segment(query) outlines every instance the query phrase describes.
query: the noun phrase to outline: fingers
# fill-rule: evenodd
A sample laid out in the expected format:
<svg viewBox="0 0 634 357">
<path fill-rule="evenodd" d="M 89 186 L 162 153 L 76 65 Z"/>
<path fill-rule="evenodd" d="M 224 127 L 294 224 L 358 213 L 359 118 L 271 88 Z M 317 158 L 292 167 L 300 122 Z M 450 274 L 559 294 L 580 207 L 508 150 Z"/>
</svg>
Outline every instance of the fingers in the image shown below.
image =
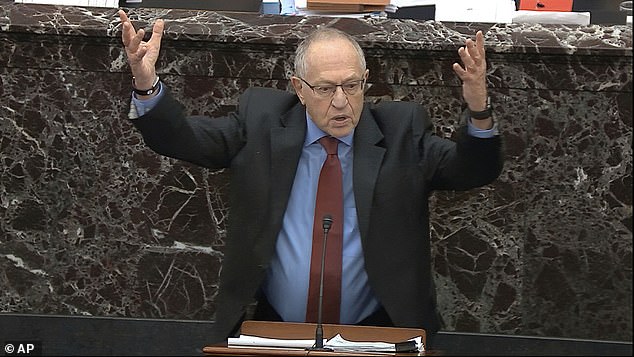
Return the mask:
<svg viewBox="0 0 634 357">
<path fill-rule="evenodd" d="M 482 77 L 486 71 L 486 65 L 484 45 L 484 36 L 482 31 L 477 31 L 475 41 L 471 39 L 467 39 L 465 42 L 465 46 L 459 48 L 458 51 L 462 65 L 458 63 L 453 63 L 453 70 L 463 82 L 475 78 Z"/>
<path fill-rule="evenodd" d="M 478 49 L 481 55 L 484 56 L 485 52 L 484 43 L 484 36 L 481 30 L 476 33 L 476 46 Z"/>
<path fill-rule="evenodd" d="M 148 40 L 148 45 L 155 48 L 159 48 L 160 46 L 161 41 L 164 27 L 164 22 L 162 19 L 158 19 L 154 24 L 153 26 L 153 30 L 152 35 L 149 41 Z"/>
<path fill-rule="evenodd" d="M 481 30 L 476 33 L 476 38 L 475 42 L 469 38 L 466 42 L 466 45 L 470 55 L 473 60 L 476 64 L 480 64 L 484 60 L 485 56 L 484 43 L 484 37 Z"/>
<path fill-rule="evenodd" d="M 465 42 L 465 46 L 459 48 L 458 51 L 462 64 L 463 63 L 465 70 L 470 71 L 477 71 L 482 65 L 486 63 L 485 58 L 484 41 L 484 37 L 481 31 L 476 32 L 476 40 L 468 39 Z"/>
<path fill-rule="evenodd" d="M 129 20 L 125 11 L 121 10 L 118 10 L 118 14 L 122 23 L 129 21 Z"/>
<path fill-rule="evenodd" d="M 122 23 L 122 41 L 129 55 L 140 56 L 144 55 L 149 49 L 156 50 L 160 49 L 160 45 L 164 28 L 164 22 L 162 19 L 158 19 L 153 25 L 152 34 L 148 42 L 143 42 L 145 35 L 145 30 L 141 29 L 135 31 L 134 27 L 124 12 L 120 9 L 119 13 Z"/>
<path fill-rule="evenodd" d="M 129 43 L 126 47 L 127 50 L 131 53 L 137 53 L 139 50 L 139 46 L 144 38 L 145 32 L 143 29 L 139 29 L 134 36 L 131 36 L 130 39 Z M 142 51 L 144 47 L 145 46 L 142 46 Z"/>
<path fill-rule="evenodd" d="M 126 49 L 129 53 L 133 53 L 137 51 L 138 47 L 144 36 L 144 30 L 139 28 L 139 31 L 135 31 L 132 25 L 128 22 L 123 24 L 123 28 L 122 40 L 124 45 Z"/>
<path fill-rule="evenodd" d="M 136 33 L 129 19 L 126 14 L 123 10 L 119 10 L 118 13 L 120 20 L 122 24 L 122 41 L 125 47 L 128 47 L 132 39 L 132 38 Z"/>
<path fill-rule="evenodd" d="M 476 71 L 475 63 L 469 54 L 465 47 L 461 47 L 458 49 L 458 53 L 461 59 L 462 65 L 458 63 L 454 63 L 452 67 L 454 71 L 462 81 L 468 80 L 470 74 Z"/>
<path fill-rule="evenodd" d="M 479 50 L 476 46 L 476 44 L 473 40 L 469 39 L 467 39 L 465 45 L 465 54 L 468 58 L 473 64 L 478 65 L 482 60 Z"/>
<path fill-rule="evenodd" d="M 122 23 L 122 41 L 128 56 L 136 56 L 140 44 L 144 36 L 144 30 L 139 28 L 139 31 L 135 31 L 134 27 L 129 19 L 123 10 L 119 10 L 118 13 Z"/>
<path fill-rule="evenodd" d="M 464 81 L 467 74 L 466 70 L 459 64 L 458 63 L 454 63 L 452 67 L 454 71 L 458 76 L 460 79 Z"/>
<path fill-rule="evenodd" d="M 473 50 L 471 49 L 474 45 L 472 40 L 468 39 L 466 42 L 464 47 L 459 48 L 458 53 L 465 68 L 466 69 L 473 69 L 476 64 L 476 62 L 473 56 L 472 57 L 472 52 Z"/>
<path fill-rule="evenodd" d="M 484 60 L 484 53 L 483 40 L 481 39 L 479 44 L 477 37 L 475 43 L 472 39 L 467 39 L 465 43 L 465 47 L 461 47 L 462 51 L 459 51 L 462 59 L 466 66 L 473 65 L 477 66 L 481 65 Z"/>
</svg>

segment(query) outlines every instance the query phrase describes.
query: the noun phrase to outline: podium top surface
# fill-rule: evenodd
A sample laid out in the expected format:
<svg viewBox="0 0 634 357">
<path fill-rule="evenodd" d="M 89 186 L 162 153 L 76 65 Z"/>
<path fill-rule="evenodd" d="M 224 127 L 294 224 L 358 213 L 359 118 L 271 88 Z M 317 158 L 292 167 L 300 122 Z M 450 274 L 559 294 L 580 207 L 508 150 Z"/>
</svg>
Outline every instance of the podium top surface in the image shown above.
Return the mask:
<svg viewBox="0 0 634 357">
<path fill-rule="evenodd" d="M 393 343 L 403 342 L 421 336 L 424 344 L 426 340 L 425 329 L 347 325 L 323 324 L 324 338 L 329 339 L 339 334 L 346 340 L 360 342 L 367 341 Z M 334 352 L 322 351 L 310 351 L 299 349 L 239 347 L 229 347 L 224 344 L 216 346 L 207 346 L 202 349 L 205 354 L 216 355 L 250 356 L 267 355 L 290 356 L 310 356 L 377 355 L 384 356 L 388 355 L 411 356 L 421 355 L 418 353 L 396 353 L 392 354 L 383 352 L 353 352 L 347 353 L 339 351 Z M 313 339 L 315 335 L 316 323 L 298 323 L 255 321 L 247 320 L 242 323 L 240 333 L 244 335 L 280 339 Z"/>
</svg>

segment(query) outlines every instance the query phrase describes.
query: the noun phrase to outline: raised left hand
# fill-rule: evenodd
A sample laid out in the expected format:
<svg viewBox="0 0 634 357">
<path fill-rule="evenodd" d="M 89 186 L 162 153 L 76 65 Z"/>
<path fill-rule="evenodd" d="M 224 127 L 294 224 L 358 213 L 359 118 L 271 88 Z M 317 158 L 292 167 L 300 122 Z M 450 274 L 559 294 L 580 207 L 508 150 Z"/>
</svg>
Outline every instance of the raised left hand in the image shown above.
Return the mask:
<svg viewBox="0 0 634 357">
<path fill-rule="evenodd" d="M 487 104 L 486 59 L 484 45 L 484 37 L 482 31 L 477 31 L 475 41 L 467 39 L 464 47 L 459 48 L 458 53 L 461 59 L 462 66 L 458 63 L 453 63 L 453 70 L 462 81 L 463 97 L 471 111 L 481 111 L 485 109 Z"/>
</svg>

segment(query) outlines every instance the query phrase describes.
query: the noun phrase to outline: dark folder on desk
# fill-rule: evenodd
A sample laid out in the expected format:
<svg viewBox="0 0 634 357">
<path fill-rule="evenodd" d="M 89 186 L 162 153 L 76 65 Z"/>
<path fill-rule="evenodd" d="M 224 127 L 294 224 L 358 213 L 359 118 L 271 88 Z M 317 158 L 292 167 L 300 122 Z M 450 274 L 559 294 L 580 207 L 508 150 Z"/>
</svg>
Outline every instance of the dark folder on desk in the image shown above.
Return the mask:
<svg viewBox="0 0 634 357">
<path fill-rule="evenodd" d="M 139 7 L 156 8 L 189 9 L 200 10 L 225 11 L 252 12 L 261 12 L 262 0 L 234 0 L 230 1 L 222 0 L 143 0 Z"/>
<path fill-rule="evenodd" d="M 395 12 L 387 12 L 388 18 L 403 19 L 429 20 L 434 20 L 435 18 L 436 5 L 423 5 L 419 6 L 412 6 L 402 7 L 398 8 Z"/>
</svg>

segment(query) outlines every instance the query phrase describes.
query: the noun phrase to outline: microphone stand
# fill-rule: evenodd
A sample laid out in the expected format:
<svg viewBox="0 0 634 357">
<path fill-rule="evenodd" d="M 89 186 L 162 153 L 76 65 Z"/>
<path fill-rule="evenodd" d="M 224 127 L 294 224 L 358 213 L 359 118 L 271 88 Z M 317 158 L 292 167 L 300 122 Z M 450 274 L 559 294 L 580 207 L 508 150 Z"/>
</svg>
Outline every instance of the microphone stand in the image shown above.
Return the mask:
<svg viewBox="0 0 634 357">
<path fill-rule="evenodd" d="M 322 225 L 324 233 L 321 262 L 319 295 L 317 324 L 315 334 L 315 346 L 305 349 L 309 351 L 333 351 L 333 349 L 324 347 L 323 342 L 322 310 L 323 303 L 324 273 L 326 249 L 327 236 L 332 224 L 332 216 L 325 214 L 322 220 Z"/>
</svg>

